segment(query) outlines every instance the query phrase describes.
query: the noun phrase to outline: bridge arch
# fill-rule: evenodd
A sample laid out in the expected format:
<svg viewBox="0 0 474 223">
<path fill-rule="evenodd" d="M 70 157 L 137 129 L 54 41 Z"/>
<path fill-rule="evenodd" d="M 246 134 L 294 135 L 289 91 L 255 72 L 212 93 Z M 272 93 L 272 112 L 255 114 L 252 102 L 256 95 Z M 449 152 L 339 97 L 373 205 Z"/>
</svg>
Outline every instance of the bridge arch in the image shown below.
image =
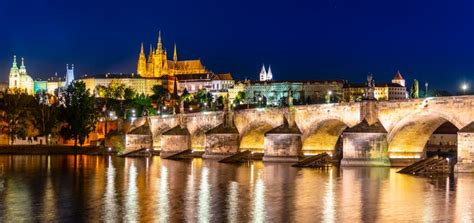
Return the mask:
<svg viewBox="0 0 474 223">
<path fill-rule="evenodd" d="M 302 139 L 303 145 L 302 149 L 303 153 L 310 154 L 317 154 L 321 153 L 326 152 L 334 154 L 336 151 L 336 147 L 339 139 L 342 133 L 349 125 L 339 118 L 335 117 L 325 119 L 317 120 L 310 124 L 307 129 L 303 131 Z"/>
<path fill-rule="evenodd" d="M 214 126 L 210 124 L 202 124 L 204 125 L 197 126 L 194 128 L 192 132 L 190 132 L 191 136 L 191 146 L 193 150 L 200 150 L 204 151 L 205 145 L 205 132 L 213 128 Z"/>
<path fill-rule="evenodd" d="M 451 123 L 459 129 L 463 128 L 463 124 L 457 120 L 450 114 L 438 111 L 422 111 L 420 112 L 413 113 L 405 117 L 395 124 L 394 128 L 389 133 L 387 137 L 387 141 L 389 145 L 388 151 L 391 158 L 400 158 L 404 157 L 411 158 L 420 158 L 424 156 L 424 150 L 427 143 L 433 132 L 446 122 Z"/>
<path fill-rule="evenodd" d="M 255 121 L 246 126 L 240 133 L 240 146 L 241 150 L 249 150 L 259 152 L 263 152 L 264 146 L 264 133 L 278 126 L 274 122 L 273 125 L 269 122 L 261 120 L 262 121 Z"/>
</svg>

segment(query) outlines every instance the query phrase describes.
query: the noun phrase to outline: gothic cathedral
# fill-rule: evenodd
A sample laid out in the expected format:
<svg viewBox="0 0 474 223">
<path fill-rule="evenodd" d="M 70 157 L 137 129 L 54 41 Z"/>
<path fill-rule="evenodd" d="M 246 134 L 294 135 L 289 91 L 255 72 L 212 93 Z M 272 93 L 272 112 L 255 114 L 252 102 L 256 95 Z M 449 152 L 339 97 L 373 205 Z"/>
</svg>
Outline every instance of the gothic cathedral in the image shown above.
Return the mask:
<svg viewBox="0 0 474 223">
<path fill-rule="evenodd" d="M 199 59 L 195 60 L 184 60 L 178 61 L 178 57 L 176 45 L 175 43 L 174 47 L 173 60 L 168 60 L 167 53 L 163 48 L 161 38 L 161 31 L 158 36 L 158 41 L 156 49 L 150 46 L 150 50 L 147 59 L 144 52 L 143 42 L 142 43 L 138 61 L 137 70 L 137 74 L 143 77 L 161 77 L 166 75 L 173 76 L 177 74 L 202 74 L 208 72 L 202 64 Z"/>
</svg>

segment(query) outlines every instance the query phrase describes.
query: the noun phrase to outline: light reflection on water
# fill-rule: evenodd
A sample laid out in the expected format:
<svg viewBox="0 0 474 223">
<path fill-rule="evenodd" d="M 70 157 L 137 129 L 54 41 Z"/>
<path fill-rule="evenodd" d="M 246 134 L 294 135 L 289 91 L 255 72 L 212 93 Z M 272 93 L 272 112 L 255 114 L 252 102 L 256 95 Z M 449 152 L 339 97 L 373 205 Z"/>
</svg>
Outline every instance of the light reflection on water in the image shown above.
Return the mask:
<svg viewBox="0 0 474 223">
<path fill-rule="evenodd" d="M 25 221 L 98 221 L 115 222 L 119 221 L 202 222 L 264 222 L 287 222 L 291 221 L 308 222 L 320 222 L 429 221 L 447 221 L 472 222 L 474 213 L 474 174 L 462 174 L 432 178 L 424 178 L 397 174 L 394 168 L 334 168 L 325 170 L 292 168 L 289 164 L 264 164 L 260 162 L 241 164 L 225 164 L 197 159 L 185 161 L 162 160 L 157 157 L 149 158 L 124 158 L 96 156 L 59 156 L 0 156 L 0 222 Z"/>
</svg>

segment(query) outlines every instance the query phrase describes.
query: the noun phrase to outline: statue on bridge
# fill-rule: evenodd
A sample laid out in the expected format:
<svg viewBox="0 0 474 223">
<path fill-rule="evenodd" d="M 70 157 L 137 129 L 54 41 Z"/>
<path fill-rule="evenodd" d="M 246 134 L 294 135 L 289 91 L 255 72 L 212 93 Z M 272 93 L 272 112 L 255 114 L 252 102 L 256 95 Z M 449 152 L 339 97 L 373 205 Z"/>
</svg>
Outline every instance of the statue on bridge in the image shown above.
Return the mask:
<svg viewBox="0 0 474 223">
<path fill-rule="evenodd" d="M 364 95 L 364 99 L 367 100 L 374 100 L 375 98 L 375 82 L 371 73 L 369 73 L 367 77 L 367 84 Z"/>
</svg>

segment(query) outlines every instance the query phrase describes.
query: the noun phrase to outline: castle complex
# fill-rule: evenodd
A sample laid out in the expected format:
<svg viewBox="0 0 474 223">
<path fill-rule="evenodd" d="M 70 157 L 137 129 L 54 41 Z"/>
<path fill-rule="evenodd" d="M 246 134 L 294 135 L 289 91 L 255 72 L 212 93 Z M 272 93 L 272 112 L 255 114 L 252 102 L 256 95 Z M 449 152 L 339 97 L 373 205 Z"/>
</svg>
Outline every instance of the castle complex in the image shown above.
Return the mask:
<svg viewBox="0 0 474 223">
<path fill-rule="evenodd" d="M 16 61 L 16 56 L 14 56 L 12 66 L 10 69 L 8 89 L 22 92 L 31 95 L 35 94 L 39 92 L 46 92 L 50 94 L 55 94 L 58 90 L 58 89 L 67 87 L 74 79 L 74 64 L 70 68 L 68 64 L 66 67 L 66 78 L 58 77 L 57 73 L 52 77 L 45 80 L 41 80 L 39 79 L 35 80 L 29 75 L 28 75 L 24 61 L 24 58 L 21 58 L 21 64 L 19 69 Z"/>
<path fill-rule="evenodd" d="M 143 77 L 161 77 L 166 75 L 171 76 L 178 74 L 203 74 L 208 72 L 202 64 L 199 59 L 195 60 L 183 60 L 179 61 L 178 56 L 176 44 L 174 46 L 173 60 L 168 60 L 167 52 L 163 47 L 161 39 L 161 31 L 158 36 L 158 40 L 157 45 L 155 50 L 151 45 L 149 51 L 148 58 L 146 58 L 143 45 L 142 43 L 138 61 L 137 70 L 137 74 Z"/>
</svg>

